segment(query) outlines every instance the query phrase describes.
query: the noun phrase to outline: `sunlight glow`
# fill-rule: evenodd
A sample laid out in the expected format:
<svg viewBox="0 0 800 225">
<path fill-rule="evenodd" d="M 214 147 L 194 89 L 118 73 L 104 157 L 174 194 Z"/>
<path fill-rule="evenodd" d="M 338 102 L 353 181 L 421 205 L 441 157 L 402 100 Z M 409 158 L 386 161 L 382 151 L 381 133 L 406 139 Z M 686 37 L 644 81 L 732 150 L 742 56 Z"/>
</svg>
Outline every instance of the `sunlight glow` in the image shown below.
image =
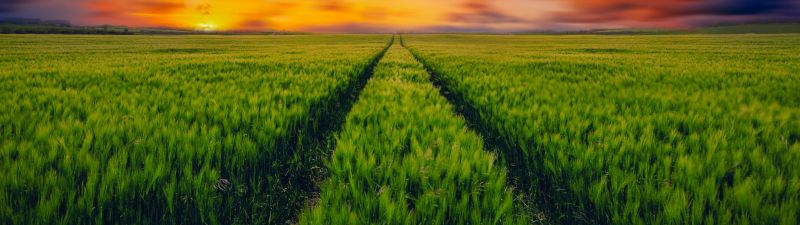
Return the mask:
<svg viewBox="0 0 800 225">
<path fill-rule="evenodd" d="M 208 23 L 200 23 L 202 24 L 198 24 L 196 28 L 200 31 L 207 32 L 215 31 L 216 27 L 214 24 Z"/>
<path fill-rule="evenodd" d="M 524 0 L 508 0 L 502 4 L 491 5 L 485 4 L 471 4 L 477 0 L 443 0 L 439 1 L 417 0 L 409 0 L 394 2 L 388 2 L 369 0 L 333 0 L 327 1 L 238 0 L 234 1 L 212 0 L 151 0 L 145 1 L 123 0 L 114 1 L 100 0 L 81 0 L 90 16 L 79 22 L 90 24 L 100 20 L 104 23 L 138 26 L 163 26 L 208 31 L 244 30 L 251 31 L 309 31 L 320 30 L 325 31 L 380 30 L 386 28 L 393 30 L 413 29 L 432 26 L 455 27 L 468 25 L 481 26 L 499 26 L 507 24 L 493 24 L 496 16 L 505 21 L 526 15 L 512 11 L 506 11 L 505 7 L 516 8 L 532 8 L 518 5 Z M 476 17 L 464 17 L 468 14 L 490 16 Z M 516 23 L 527 27 L 530 24 Z"/>
</svg>

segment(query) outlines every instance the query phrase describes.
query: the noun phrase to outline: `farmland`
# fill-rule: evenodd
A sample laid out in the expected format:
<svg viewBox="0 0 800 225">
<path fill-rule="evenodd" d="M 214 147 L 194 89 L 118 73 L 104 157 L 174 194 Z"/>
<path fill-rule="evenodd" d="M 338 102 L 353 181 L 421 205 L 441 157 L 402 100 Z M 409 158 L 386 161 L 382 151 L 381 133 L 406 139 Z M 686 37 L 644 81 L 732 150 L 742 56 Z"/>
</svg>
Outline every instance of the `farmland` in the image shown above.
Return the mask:
<svg viewBox="0 0 800 225">
<path fill-rule="evenodd" d="M 515 213 L 513 195 L 506 185 L 504 166 L 495 164 L 494 156 L 484 150 L 481 138 L 469 130 L 462 118 L 455 116 L 453 108 L 429 81 L 428 74 L 409 52 L 398 44 L 394 44 L 375 68 L 375 72 L 348 116 L 328 165 L 331 176 L 322 186 L 321 197 L 317 207 L 302 218 L 301 224 L 525 224 Z"/>
<path fill-rule="evenodd" d="M 387 44 L 388 36 L 309 36 L 297 37 L 239 36 L 173 37 L 27 36 L 0 36 L 0 98 L 2 102 L 0 112 L 0 174 L 7 174 L 0 182 L 0 224 L 40 223 L 45 224 L 180 224 L 284 223 L 302 206 L 310 190 L 315 167 L 320 166 L 325 149 L 320 133 L 326 130 L 344 103 L 344 98 L 363 80 L 366 70 Z"/>
<path fill-rule="evenodd" d="M 409 36 L 403 41 L 435 74 L 436 81 L 449 93 L 451 99 L 474 124 L 488 142 L 498 146 L 518 187 L 526 191 L 545 210 L 550 210 L 551 219 L 567 223 L 660 224 L 796 224 L 800 219 L 800 84 L 800 59 L 797 35 L 756 36 L 752 35 L 704 36 L 441 36 Z"/>
<path fill-rule="evenodd" d="M 800 35 L 401 35 L 190 35 L 184 36 L 0 35 L 0 175 L 0 224 L 629 224 L 796 224 L 800 219 L 800 44 Z"/>
</svg>

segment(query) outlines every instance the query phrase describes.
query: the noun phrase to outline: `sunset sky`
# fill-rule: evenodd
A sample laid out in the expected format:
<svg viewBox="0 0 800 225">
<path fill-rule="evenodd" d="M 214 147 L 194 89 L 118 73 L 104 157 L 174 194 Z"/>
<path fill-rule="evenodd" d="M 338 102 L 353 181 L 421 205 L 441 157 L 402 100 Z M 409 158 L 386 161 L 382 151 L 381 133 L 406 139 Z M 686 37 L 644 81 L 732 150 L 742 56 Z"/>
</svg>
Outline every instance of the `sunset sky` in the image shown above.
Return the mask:
<svg viewBox="0 0 800 225">
<path fill-rule="evenodd" d="M 88 25 L 110 24 L 143 27 L 170 27 L 217 30 L 277 30 L 327 32 L 381 32 L 404 31 L 460 32 L 476 31 L 493 32 L 551 29 L 557 30 L 576 29 L 636 27 L 681 28 L 731 22 L 767 22 L 800 20 L 800 0 L 391 0 L 146 0 L 0 0 L 0 17 L 17 17 L 70 20 L 73 24 Z"/>
</svg>

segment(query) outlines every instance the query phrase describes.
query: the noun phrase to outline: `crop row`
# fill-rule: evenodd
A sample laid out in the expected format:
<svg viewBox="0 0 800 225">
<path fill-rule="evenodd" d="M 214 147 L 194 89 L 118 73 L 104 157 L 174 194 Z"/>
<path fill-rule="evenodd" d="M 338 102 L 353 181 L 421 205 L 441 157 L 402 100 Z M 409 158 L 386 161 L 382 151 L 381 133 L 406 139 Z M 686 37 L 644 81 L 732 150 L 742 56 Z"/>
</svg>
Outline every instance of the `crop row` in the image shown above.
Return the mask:
<svg viewBox="0 0 800 225">
<path fill-rule="evenodd" d="M 352 93 L 360 82 L 365 82 L 368 70 L 386 45 L 386 36 L 331 36 L 273 37 L 253 36 L 181 37 L 159 36 L 143 37 L 41 36 L 12 35 L 0 37 L 0 117 L 0 174 L 6 174 L 0 181 L 0 224 L 205 224 L 282 223 L 292 218 L 313 188 L 314 167 L 327 155 L 323 148 L 314 145 L 344 105 L 342 98 Z"/>
<path fill-rule="evenodd" d="M 658 224 L 795 224 L 800 220 L 800 97 L 800 60 L 797 35 L 752 36 L 742 35 L 713 36 L 494 36 L 415 35 L 404 38 L 412 51 L 432 72 L 439 83 L 491 144 L 500 147 L 516 184 L 535 197 L 533 201 L 547 209 L 551 220 L 566 223 Z"/>
<path fill-rule="evenodd" d="M 514 224 L 526 222 L 516 209 L 512 192 L 506 186 L 505 171 L 502 165 L 496 164 L 493 154 L 484 151 L 481 138 L 469 130 L 462 118 L 456 116 L 452 107 L 431 83 L 425 70 L 405 49 L 395 44 L 378 64 L 373 75 L 348 116 L 331 158 L 327 165 L 330 176 L 323 184 L 318 202 L 301 216 L 300 224 Z"/>
</svg>

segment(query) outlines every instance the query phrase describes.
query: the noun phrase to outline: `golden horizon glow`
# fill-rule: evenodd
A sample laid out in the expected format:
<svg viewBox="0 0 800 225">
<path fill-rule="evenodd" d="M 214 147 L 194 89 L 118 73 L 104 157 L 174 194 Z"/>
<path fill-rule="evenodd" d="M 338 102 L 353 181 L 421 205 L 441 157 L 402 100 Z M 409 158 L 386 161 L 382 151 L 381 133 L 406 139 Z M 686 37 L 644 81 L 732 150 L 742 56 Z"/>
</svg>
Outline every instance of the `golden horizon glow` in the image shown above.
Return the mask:
<svg viewBox="0 0 800 225">
<path fill-rule="evenodd" d="M 800 21 L 800 15 L 794 12 L 800 9 L 798 0 L 776 0 L 772 1 L 752 0 L 723 1 L 717 0 L 658 0 L 646 1 L 624 0 L 407 0 L 388 1 L 368 0 L 14 0 L 10 3 L 0 4 L 0 17 L 20 17 L 69 20 L 79 25 L 100 25 L 107 24 L 140 27 L 168 27 L 200 30 L 307 31 L 337 32 L 382 31 L 505 31 L 543 29 L 567 29 L 625 27 L 684 27 L 725 22 L 729 23 L 753 21 Z"/>
<path fill-rule="evenodd" d="M 123 0 L 119 1 L 97 0 L 79 0 L 88 13 L 78 21 L 85 24 L 100 21 L 107 23 L 134 26 L 156 26 L 182 28 L 198 30 L 264 30 L 287 31 L 337 31 L 378 29 L 409 30 L 431 27 L 439 27 L 454 28 L 471 26 L 492 27 L 533 27 L 531 21 L 544 15 L 533 13 L 532 3 L 527 0 L 501 0 L 494 4 L 486 3 L 480 0 L 441 0 L 437 1 L 419 0 L 410 0 L 390 2 L 370 0 L 314 0 L 296 1 L 274 0 L 238 0 L 234 1 L 212 0 Z M 537 3 L 538 8 L 555 8 L 553 4 Z M 463 16 L 472 14 L 478 17 Z M 509 21 L 492 21 L 496 19 Z M 511 20 L 507 18 L 520 18 Z"/>
</svg>

